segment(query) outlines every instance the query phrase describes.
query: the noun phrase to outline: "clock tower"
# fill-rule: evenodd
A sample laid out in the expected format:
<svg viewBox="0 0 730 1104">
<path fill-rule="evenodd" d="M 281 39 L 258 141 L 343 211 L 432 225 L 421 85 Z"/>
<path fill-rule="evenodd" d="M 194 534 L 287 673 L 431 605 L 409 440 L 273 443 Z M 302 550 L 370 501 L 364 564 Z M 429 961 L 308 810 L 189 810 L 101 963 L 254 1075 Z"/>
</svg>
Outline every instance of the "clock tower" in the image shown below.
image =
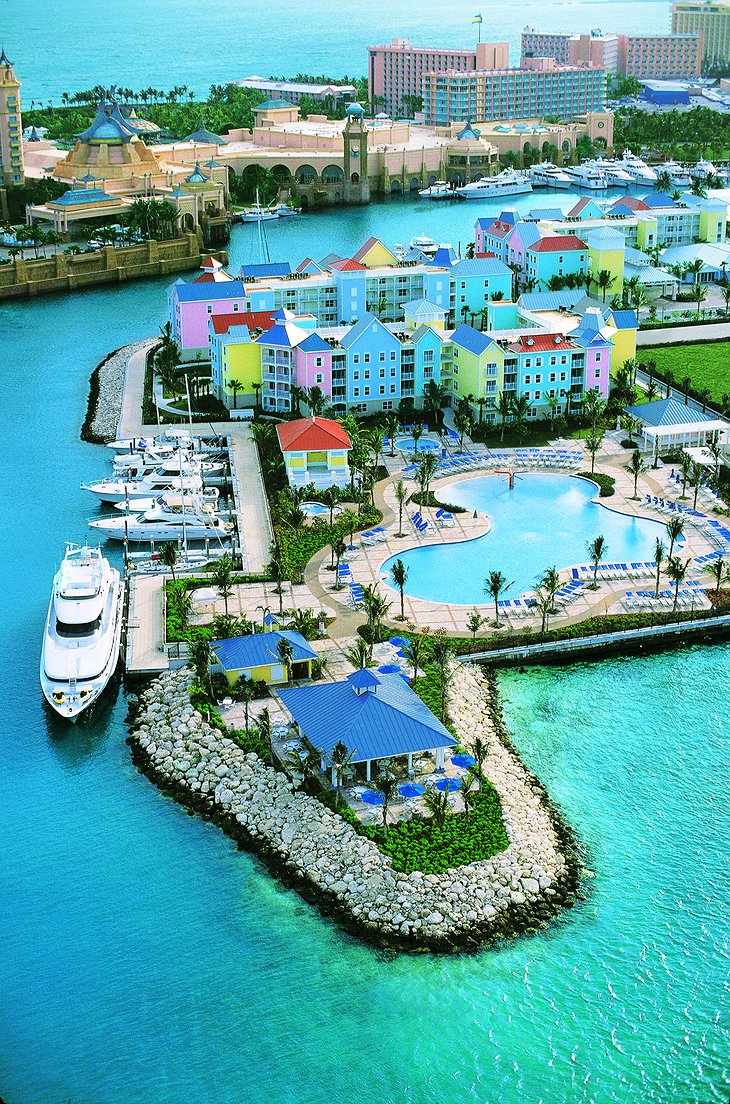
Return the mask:
<svg viewBox="0 0 730 1104">
<path fill-rule="evenodd" d="M 348 105 L 346 116 L 346 124 L 343 131 L 344 155 L 343 169 L 344 173 L 343 202 L 351 204 L 368 204 L 370 199 L 368 172 L 368 133 L 365 122 L 364 111 L 359 102 Z"/>
</svg>

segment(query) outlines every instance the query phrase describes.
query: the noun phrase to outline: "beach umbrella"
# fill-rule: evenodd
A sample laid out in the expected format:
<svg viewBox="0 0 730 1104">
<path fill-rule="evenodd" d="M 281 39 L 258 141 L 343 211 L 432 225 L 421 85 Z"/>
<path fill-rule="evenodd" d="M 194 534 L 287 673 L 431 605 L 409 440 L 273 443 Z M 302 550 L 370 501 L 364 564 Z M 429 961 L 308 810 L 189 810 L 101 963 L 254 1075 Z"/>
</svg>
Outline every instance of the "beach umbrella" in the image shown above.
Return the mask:
<svg viewBox="0 0 730 1104">
<path fill-rule="evenodd" d="M 476 765 L 476 761 L 474 757 L 468 754 L 461 753 L 451 757 L 451 763 L 460 768 L 468 768 Z"/>
<path fill-rule="evenodd" d="M 462 782 L 460 778 L 440 778 L 435 784 L 435 788 L 442 792 L 452 792 L 462 788 Z"/>
<path fill-rule="evenodd" d="M 399 787 L 398 792 L 404 798 L 413 798 L 422 796 L 425 792 L 425 787 L 419 784 L 413 783 L 407 783 Z"/>
<path fill-rule="evenodd" d="M 372 790 L 367 790 L 361 795 L 361 799 L 364 803 L 375 806 L 379 806 L 384 804 L 384 795 L 380 792 Z"/>
</svg>

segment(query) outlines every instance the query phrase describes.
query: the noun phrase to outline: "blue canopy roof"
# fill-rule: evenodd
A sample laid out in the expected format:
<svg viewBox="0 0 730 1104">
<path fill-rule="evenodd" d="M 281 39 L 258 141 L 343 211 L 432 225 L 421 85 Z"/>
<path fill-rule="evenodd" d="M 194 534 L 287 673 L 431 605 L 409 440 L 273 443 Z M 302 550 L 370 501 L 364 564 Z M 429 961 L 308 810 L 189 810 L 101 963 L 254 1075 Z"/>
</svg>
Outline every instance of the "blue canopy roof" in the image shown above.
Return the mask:
<svg viewBox="0 0 730 1104">
<path fill-rule="evenodd" d="M 494 340 L 486 334 L 473 328 L 465 323 L 462 323 L 453 333 L 451 339 L 453 343 L 470 352 L 476 355 L 480 355 L 490 346 L 494 344 Z"/>
<path fill-rule="evenodd" d="M 304 352 L 310 353 L 315 352 L 331 352 L 331 347 L 320 335 L 315 332 L 310 334 L 305 340 L 301 342 L 298 348 Z"/>
<path fill-rule="evenodd" d="M 231 299 L 242 298 L 246 295 L 243 283 L 239 280 L 200 283 L 178 280 L 174 286 L 178 300 L 182 302 L 216 299 Z"/>
<path fill-rule="evenodd" d="M 106 203 L 118 201 L 117 197 L 109 195 L 102 190 L 97 188 L 82 188 L 80 189 L 70 189 L 54 200 L 48 202 L 53 205 L 70 206 L 105 202 Z"/>
<path fill-rule="evenodd" d="M 203 172 L 199 162 L 196 162 L 193 172 L 185 178 L 185 183 L 204 183 L 209 181 L 210 177 Z"/>
<path fill-rule="evenodd" d="M 281 663 L 281 658 L 278 649 L 279 642 L 283 639 L 288 641 L 292 646 L 292 661 L 297 662 L 317 659 L 317 654 L 301 634 L 290 629 L 231 638 L 212 642 L 211 648 L 225 670 L 239 670 Z"/>
<path fill-rule="evenodd" d="M 366 668 L 360 668 L 346 678 L 350 685 L 360 690 L 371 690 L 380 686 L 380 681 L 371 671 Z"/>
<path fill-rule="evenodd" d="M 227 144 L 227 139 L 207 129 L 203 120 L 199 129 L 191 134 L 187 135 L 184 141 L 197 143 L 218 145 L 223 144 Z"/>
<path fill-rule="evenodd" d="M 453 266 L 452 273 L 455 278 L 462 278 L 476 276 L 500 275 L 511 274 L 509 267 L 497 257 L 481 257 L 470 259 L 462 259 Z"/>
<path fill-rule="evenodd" d="M 288 101 L 282 98 L 277 99 L 269 99 L 253 107 L 255 112 L 266 110 L 271 110 L 292 109 L 295 105 Z"/>
<path fill-rule="evenodd" d="M 291 274 L 291 265 L 287 262 L 275 262 L 271 263 L 254 264 L 242 266 L 240 275 L 244 278 L 252 278 L 283 277 Z"/>
<path fill-rule="evenodd" d="M 443 725 L 398 674 L 378 676 L 379 685 L 373 690 L 358 694 L 349 681 L 326 683 L 279 691 L 281 700 L 312 746 L 327 756 L 337 742 L 342 741 L 353 753 L 353 761 L 358 762 L 453 746 L 456 742 Z"/>
<path fill-rule="evenodd" d="M 639 418 L 645 425 L 654 427 L 663 426 L 682 425 L 692 422 L 713 421 L 717 420 L 717 412 L 702 412 L 695 407 L 691 408 L 671 397 L 627 408 L 629 413 Z"/>
</svg>

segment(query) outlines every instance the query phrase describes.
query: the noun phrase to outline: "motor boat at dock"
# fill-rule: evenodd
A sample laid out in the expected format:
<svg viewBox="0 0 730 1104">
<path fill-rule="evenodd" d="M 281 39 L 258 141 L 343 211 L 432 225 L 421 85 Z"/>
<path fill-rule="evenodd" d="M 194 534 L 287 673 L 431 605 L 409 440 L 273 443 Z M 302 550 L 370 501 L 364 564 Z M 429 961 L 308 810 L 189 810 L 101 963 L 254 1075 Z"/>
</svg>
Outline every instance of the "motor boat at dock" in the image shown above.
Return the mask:
<svg viewBox="0 0 730 1104">
<path fill-rule="evenodd" d="M 156 502 L 152 508 L 136 513 L 90 520 L 89 525 L 99 535 L 109 539 L 133 543 L 181 540 L 183 544 L 211 540 L 226 541 L 231 539 L 235 531 L 233 523 L 218 515 L 212 505 L 195 496 L 193 509 L 188 508 L 187 497 L 169 495 L 163 503 Z"/>
</svg>

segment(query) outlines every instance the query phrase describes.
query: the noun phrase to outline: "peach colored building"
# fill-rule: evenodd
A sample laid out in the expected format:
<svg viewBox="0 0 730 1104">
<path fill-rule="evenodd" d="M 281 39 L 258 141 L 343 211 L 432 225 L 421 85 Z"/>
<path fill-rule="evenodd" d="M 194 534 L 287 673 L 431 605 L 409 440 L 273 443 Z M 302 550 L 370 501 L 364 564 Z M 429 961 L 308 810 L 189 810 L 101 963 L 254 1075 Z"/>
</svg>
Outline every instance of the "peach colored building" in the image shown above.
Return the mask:
<svg viewBox="0 0 730 1104">
<path fill-rule="evenodd" d="M 386 112 L 394 114 L 412 114 L 407 97 L 422 97 L 422 82 L 426 74 L 451 71 L 462 72 L 506 67 L 508 63 L 508 43 L 479 43 L 469 50 L 413 47 L 409 39 L 392 39 L 391 45 L 368 46 L 368 85 L 372 102 L 378 106 L 382 104 Z"/>
<path fill-rule="evenodd" d="M 560 65 L 585 66 L 595 67 L 641 79 L 691 79 L 700 76 L 702 54 L 702 39 L 699 33 L 685 33 L 626 35 L 596 31 L 586 34 L 541 33 L 527 26 L 522 34 L 521 45 L 522 65 L 528 65 L 542 58 L 551 58 Z"/>
</svg>

